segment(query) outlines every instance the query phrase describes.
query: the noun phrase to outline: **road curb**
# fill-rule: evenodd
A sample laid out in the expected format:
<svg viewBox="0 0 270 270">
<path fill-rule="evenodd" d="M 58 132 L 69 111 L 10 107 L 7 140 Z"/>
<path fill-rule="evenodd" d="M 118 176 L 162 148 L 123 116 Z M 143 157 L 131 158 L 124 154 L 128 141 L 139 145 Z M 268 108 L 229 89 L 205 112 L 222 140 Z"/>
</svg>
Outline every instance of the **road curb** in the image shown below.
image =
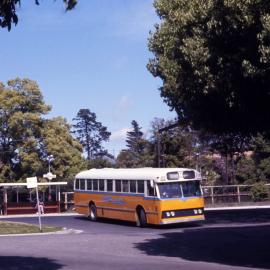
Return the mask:
<svg viewBox="0 0 270 270">
<path fill-rule="evenodd" d="M 38 217 L 38 215 L 36 214 L 19 214 L 17 215 L 0 215 L 0 219 L 4 219 L 17 218 L 34 217 Z M 55 214 L 43 214 L 41 215 L 42 219 L 44 217 L 56 217 L 61 216 L 59 217 L 70 216 L 81 216 L 81 214 L 75 213 L 59 213 Z"/>
<path fill-rule="evenodd" d="M 206 206 L 205 211 L 218 211 L 235 210 L 244 210 L 261 209 L 270 209 L 270 205 L 265 205 L 267 206 L 238 206 L 222 207 L 207 207 Z"/>
<path fill-rule="evenodd" d="M 4 234 L 0 235 L 0 237 L 4 237 L 21 236 L 39 236 L 54 235 L 58 235 L 75 234 L 79 234 L 83 232 L 82 230 L 70 229 L 63 228 L 62 230 L 54 232 L 47 232 L 41 233 L 43 232 L 38 233 L 34 233 L 18 234 Z"/>
</svg>

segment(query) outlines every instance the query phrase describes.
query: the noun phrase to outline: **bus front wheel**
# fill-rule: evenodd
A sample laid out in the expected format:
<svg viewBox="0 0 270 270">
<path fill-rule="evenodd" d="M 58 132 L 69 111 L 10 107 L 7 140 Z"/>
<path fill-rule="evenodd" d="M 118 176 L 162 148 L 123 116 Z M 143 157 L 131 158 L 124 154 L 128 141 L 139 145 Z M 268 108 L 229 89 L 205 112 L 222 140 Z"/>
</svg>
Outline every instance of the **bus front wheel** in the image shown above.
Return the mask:
<svg viewBox="0 0 270 270">
<path fill-rule="evenodd" d="M 93 204 L 91 204 L 89 208 L 89 217 L 91 221 L 96 221 L 98 217 L 97 216 L 97 209 L 95 205 Z"/>
<path fill-rule="evenodd" d="M 144 210 L 145 209 L 139 208 L 137 211 L 137 220 L 136 225 L 139 227 L 145 227 L 147 225 L 147 221 L 146 214 Z"/>
</svg>

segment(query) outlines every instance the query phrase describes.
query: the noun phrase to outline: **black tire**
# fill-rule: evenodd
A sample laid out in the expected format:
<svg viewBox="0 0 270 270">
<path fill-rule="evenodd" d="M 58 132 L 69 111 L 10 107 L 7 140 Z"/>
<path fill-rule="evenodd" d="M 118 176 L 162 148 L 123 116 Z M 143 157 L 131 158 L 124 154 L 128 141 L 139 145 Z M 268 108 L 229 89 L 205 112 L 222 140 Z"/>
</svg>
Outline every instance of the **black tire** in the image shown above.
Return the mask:
<svg viewBox="0 0 270 270">
<path fill-rule="evenodd" d="M 139 208 L 137 212 L 137 220 L 136 225 L 139 227 L 146 227 L 147 223 L 147 219 L 146 214 L 144 210 L 145 209 Z"/>
<path fill-rule="evenodd" d="M 97 213 L 97 209 L 95 205 L 93 204 L 91 204 L 89 208 L 89 219 L 92 221 L 96 221 L 98 218 Z"/>
</svg>

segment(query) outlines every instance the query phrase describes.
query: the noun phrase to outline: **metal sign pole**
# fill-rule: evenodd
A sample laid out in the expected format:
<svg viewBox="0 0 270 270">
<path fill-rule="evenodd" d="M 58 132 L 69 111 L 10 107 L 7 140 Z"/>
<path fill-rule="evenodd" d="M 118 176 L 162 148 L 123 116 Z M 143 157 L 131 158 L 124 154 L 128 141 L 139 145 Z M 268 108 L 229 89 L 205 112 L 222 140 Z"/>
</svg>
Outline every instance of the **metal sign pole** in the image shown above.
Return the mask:
<svg viewBox="0 0 270 270">
<path fill-rule="evenodd" d="M 38 186 L 36 186 L 36 193 L 37 203 L 38 213 L 39 225 L 39 229 L 41 233 L 42 231 L 41 216 L 40 205 L 38 190 Z"/>
<path fill-rule="evenodd" d="M 36 197 L 38 213 L 39 224 L 39 228 L 40 232 L 42 232 L 41 217 L 40 204 L 39 199 L 38 188 L 37 177 L 30 177 L 26 179 L 27 181 L 27 188 L 35 188 L 36 190 Z"/>
</svg>

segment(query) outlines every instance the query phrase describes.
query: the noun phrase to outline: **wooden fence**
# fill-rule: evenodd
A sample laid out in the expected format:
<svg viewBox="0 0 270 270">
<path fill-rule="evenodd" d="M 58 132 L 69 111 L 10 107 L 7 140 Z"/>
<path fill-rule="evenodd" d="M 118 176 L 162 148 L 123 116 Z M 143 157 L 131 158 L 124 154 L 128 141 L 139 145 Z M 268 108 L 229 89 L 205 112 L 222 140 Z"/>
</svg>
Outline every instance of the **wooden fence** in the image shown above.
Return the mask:
<svg viewBox="0 0 270 270">
<path fill-rule="evenodd" d="M 203 193 L 204 195 L 205 201 L 207 205 L 220 204 L 237 203 L 237 204 L 254 202 L 253 201 L 251 193 L 251 189 L 254 185 L 221 185 L 217 186 L 202 186 Z M 270 203 L 270 184 L 268 184 L 264 185 L 268 188 L 268 198 L 263 201 L 267 202 L 266 201 Z"/>
</svg>

